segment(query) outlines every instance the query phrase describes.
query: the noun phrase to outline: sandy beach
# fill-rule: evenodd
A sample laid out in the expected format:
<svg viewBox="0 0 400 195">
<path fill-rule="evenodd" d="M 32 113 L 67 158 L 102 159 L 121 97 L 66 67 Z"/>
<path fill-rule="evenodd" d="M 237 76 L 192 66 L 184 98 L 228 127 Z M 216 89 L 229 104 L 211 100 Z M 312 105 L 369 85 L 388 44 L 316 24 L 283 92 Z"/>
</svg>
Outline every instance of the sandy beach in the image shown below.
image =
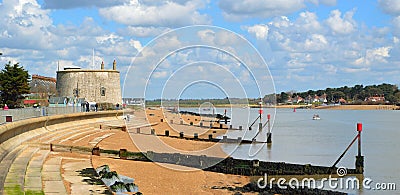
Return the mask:
<svg viewBox="0 0 400 195">
<path fill-rule="evenodd" d="M 318 109 L 323 109 L 340 110 L 394 110 L 399 109 L 399 106 L 391 105 L 340 105 L 336 106 L 320 106 L 315 108 Z"/>
<path fill-rule="evenodd" d="M 226 130 L 218 128 L 216 134 L 214 129 L 196 127 L 202 120 L 204 125 L 209 127 L 210 123 L 213 119 L 204 117 L 187 115 L 181 115 L 175 114 L 158 109 L 148 109 L 145 111 L 135 111 L 135 115 L 131 120 L 145 120 L 150 124 L 156 124 L 149 127 L 144 127 L 140 129 L 145 133 L 141 134 L 136 133 L 136 128 L 130 128 L 127 122 L 128 132 L 121 131 L 101 141 L 98 146 L 103 149 L 111 149 L 118 150 L 123 148 L 133 152 L 143 151 L 168 152 L 176 152 L 197 155 L 202 155 L 224 157 L 228 156 L 222 150 L 219 143 L 196 141 L 159 136 L 154 136 L 147 134 L 150 129 L 154 129 L 157 134 L 163 135 L 166 129 L 170 130 L 170 135 L 179 136 L 179 132 L 183 132 L 192 137 L 193 133 L 198 133 L 200 137 L 207 137 L 209 133 L 215 136 L 224 134 Z M 147 194 L 230 194 L 235 193 L 225 189 L 212 189 L 213 186 L 219 188 L 236 187 L 240 187 L 250 182 L 250 177 L 224 174 L 212 172 L 176 165 L 155 163 L 151 162 L 144 162 L 116 159 L 98 156 L 92 156 L 92 164 L 94 168 L 107 164 L 113 171 L 117 171 L 118 173 L 135 179 L 135 183 L 139 186 L 140 192 Z M 218 127 L 218 124 L 211 122 L 213 126 Z M 180 125 L 181 119 L 184 124 Z M 194 125 L 190 125 L 192 121 Z"/>
</svg>

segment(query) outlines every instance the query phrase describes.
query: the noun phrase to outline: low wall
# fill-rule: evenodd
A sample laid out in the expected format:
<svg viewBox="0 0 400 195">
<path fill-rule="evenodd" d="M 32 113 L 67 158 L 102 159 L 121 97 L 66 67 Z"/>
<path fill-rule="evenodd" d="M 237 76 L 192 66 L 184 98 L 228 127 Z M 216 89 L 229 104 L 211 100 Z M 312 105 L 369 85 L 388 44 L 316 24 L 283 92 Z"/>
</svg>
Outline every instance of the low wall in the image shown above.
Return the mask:
<svg viewBox="0 0 400 195">
<path fill-rule="evenodd" d="M 81 106 L 65 106 L 61 107 L 52 107 L 32 108 L 33 107 L 27 108 L 12 109 L 6 110 L 0 110 L 0 124 L 2 124 L 6 122 L 5 116 L 12 116 L 13 120 L 13 121 L 17 121 L 32 118 L 44 116 L 51 116 L 55 115 L 66 114 L 82 112 L 82 110 Z"/>
<path fill-rule="evenodd" d="M 11 138 L 23 133 L 36 129 L 56 124 L 74 121 L 97 118 L 119 116 L 123 115 L 124 111 L 120 110 L 118 111 L 91 112 L 76 113 L 59 115 L 49 116 L 40 117 L 27 119 L 25 120 L 17 121 L 1 125 L 0 128 L 0 144 L 1 144 Z"/>
</svg>

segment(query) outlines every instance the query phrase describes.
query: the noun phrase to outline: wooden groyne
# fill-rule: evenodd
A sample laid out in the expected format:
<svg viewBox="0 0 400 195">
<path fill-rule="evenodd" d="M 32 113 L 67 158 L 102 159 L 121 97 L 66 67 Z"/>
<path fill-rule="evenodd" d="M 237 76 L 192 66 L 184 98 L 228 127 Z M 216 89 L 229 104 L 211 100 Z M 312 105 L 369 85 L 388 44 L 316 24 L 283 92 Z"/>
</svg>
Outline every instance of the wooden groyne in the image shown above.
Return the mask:
<svg viewBox="0 0 400 195">
<path fill-rule="evenodd" d="M 261 176 L 265 174 L 272 175 L 322 175 L 336 173 L 338 167 L 319 166 L 308 164 L 297 164 L 282 162 L 272 162 L 262 161 L 255 159 L 252 160 L 238 159 L 230 157 L 226 158 L 212 157 L 204 155 L 199 156 L 186 154 L 172 153 L 158 153 L 151 151 L 142 153 L 140 152 L 130 152 L 125 149 L 113 150 L 102 149 L 98 147 L 93 148 L 70 146 L 55 144 L 50 144 L 50 151 L 64 151 L 73 152 L 90 153 L 93 155 L 106 156 L 114 158 L 117 157 L 128 160 L 151 162 L 164 163 L 196 168 L 219 173 L 239 175 L 250 176 Z M 358 169 L 347 168 L 347 174 L 362 174 L 356 170 Z"/>
</svg>

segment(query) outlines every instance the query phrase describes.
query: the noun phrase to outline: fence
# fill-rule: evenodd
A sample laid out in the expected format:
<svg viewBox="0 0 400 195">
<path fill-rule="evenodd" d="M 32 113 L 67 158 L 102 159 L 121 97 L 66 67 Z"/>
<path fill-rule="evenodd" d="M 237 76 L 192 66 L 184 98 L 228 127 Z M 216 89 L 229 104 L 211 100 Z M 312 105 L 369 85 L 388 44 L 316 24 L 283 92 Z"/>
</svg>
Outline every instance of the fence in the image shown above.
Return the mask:
<svg viewBox="0 0 400 195">
<path fill-rule="evenodd" d="M 81 112 L 83 111 L 82 107 L 77 107 L 70 106 L 66 107 L 52 107 L 32 108 L 11 109 L 7 110 L 0 110 L 0 124 L 2 124 L 6 122 L 6 116 L 12 116 L 12 121 L 16 121 L 31 118 L 45 116 L 49 116 L 63 114 L 67 114 Z"/>
</svg>

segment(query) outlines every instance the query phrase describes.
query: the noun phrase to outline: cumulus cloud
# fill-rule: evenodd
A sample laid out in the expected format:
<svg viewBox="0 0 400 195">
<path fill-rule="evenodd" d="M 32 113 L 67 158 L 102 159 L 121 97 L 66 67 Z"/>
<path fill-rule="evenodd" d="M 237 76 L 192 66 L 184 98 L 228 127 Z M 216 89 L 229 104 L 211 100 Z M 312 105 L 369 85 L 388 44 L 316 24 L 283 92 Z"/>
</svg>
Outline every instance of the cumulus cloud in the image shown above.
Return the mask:
<svg viewBox="0 0 400 195">
<path fill-rule="evenodd" d="M 219 7 L 223 10 L 223 14 L 225 18 L 232 20 L 240 20 L 253 17 L 260 18 L 265 18 L 284 15 L 297 11 L 305 7 L 304 0 L 293 0 L 289 1 L 283 0 L 246 0 L 240 1 L 220 0 L 219 3 Z"/>
<path fill-rule="evenodd" d="M 380 65 L 383 63 L 387 63 L 387 60 L 390 56 L 390 52 L 392 48 L 393 47 L 378 47 L 380 48 L 375 48 L 366 50 L 365 55 L 355 60 L 353 64 L 357 65 L 358 66 L 363 66 Z"/>
<path fill-rule="evenodd" d="M 96 7 L 100 8 L 114 6 L 123 4 L 129 2 L 129 0 L 112 0 L 114 1 L 106 0 L 69 0 L 65 1 L 55 0 L 44 0 L 44 8 L 47 9 L 71 9 L 75 8 L 92 7 Z"/>
<path fill-rule="evenodd" d="M 380 72 L 389 68 L 393 69 L 394 65 L 392 63 L 395 57 L 395 53 L 399 53 L 400 49 L 393 47 L 394 42 L 400 42 L 397 38 L 390 38 L 390 30 L 386 27 L 377 28 L 379 27 L 368 28 L 362 25 L 362 29 L 358 29 L 359 24 L 353 18 L 355 10 L 343 13 L 337 10 L 333 10 L 327 19 L 319 19 L 315 13 L 306 11 L 299 13 L 297 17 L 290 18 L 282 16 L 272 18 L 270 22 L 263 24 L 257 24 L 253 26 L 264 25 L 268 28 L 268 34 L 266 39 L 257 39 L 258 43 L 263 45 L 268 44 L 269 50 L 266 50 L 266 60 L 271 62 L 269 66 L 274 77 L 281 80 L 277 82 L 281 86 L 285 86 L 291 90 L 291 81 L 295 81 L 309 83 L 311 80 L 318 81 L 310 85 L 310 87 L 317 88 L 335 85 L 341 85 L 340 82 L 349 74 L 358 74 L 354 78 L 361 81 L 366 77 L 371 77 L 375 71 Z M 258 37 L 253 32 L 253 36 Z M 288 82 L 282 80 L 286 78 Z M 249 28 L 243 29 L 247 31 Z M 348 81 L 351 83 L 355 81 Z"/>
<path fill-rule="evenodd" d="M 0 6 L 0 47 L 3 53 L 2 60 L 7 60 L 14 62 L 19 62 L 32 74 L 40 74 L 48 76 L 54 76 L 59 61 L 61 65 L 75 65 L 86 68 L 91 66 L 92 50 L 95 49 L 96 66 L 100 66 L 101 61 L 105 60 L 105 63 L 112 63 L 112 59 L 116 59 L 123 64 L 128 64 L 137 51 L 142 45 L 135 40 L 125 38 L 109 32 L 96 24 L 92 18 L 86 17 L 79 25 L 69 24 L 63 24 L 55 25 L 50 15 L 50 10 L 43 9 L 36 0 L 5 0 Z"/>
<path fill-rule="evenodd" d="M 291 1 L 283 0 L 247 0 L 239 1 L 221 0 L 218 5 L 223 12 L 223 16 L 227 19 L 233 21 L 239 21 L 250 18 L 268 18 L 288 15 L 305 8 L 308 2 L 315 4 L 322 4 L 330 6 L 336 5 L 336 0 L 289 0 Z"/>
<path fill-rule="evenodd" d="M 185 2 L 175 1 L 158 2 L 157 4 L 150 1 L 142 1 L 132 2 L 106 8 L 99 9 L 100 15 L 105 18 L 121 24 L 132 26 L 138 26 L 147 27 L 151 26 L 164 27 L 177 27 L 195 24 L 210 24 L 211 20 L 207 15 L 199 12 L 207 3 L 201 0 L 190 0 Z"/>
<path fill-rule="evenodd" d="M 129 27 L 119 29 L 118 32 L 118 34 L 126 36 L 145 37 L 154 37 L 171 30 L 171 28 L 163 27 L 158 27 L 150 26 L 152 27 L 134 26 L 127 26 Z"/>
<path fill-rule="evenodd" d="M 338 10 L 332 10 L 330 16 L 326 21 L 327 25 L 328 25 L 334 34 L 349 34 L 355 31 L 356 29 L 356 23 L 352 18 L 354 13 L 353 11 L 347 12 L 344 15 L 342 19 L 341 14 L 341 12 Z"/>
<path fill-rule="evenodd" d="M 269 29 L 267 25 L 259 24 L 257 25 L 252 26 L 248 27 L 245 27 L 250 34 L 254 34 L 255 35 L 257 39 L 261 40 L 265 40 L 268 36 L 268 33 Z"/>
<path fill-rule="evenodd" d="M 312 33 L 319 32 L 322 30 L 322 26 L 317 17 L 316 13 L 306 11 L 300 13 L 298 18 L 296 20 L 295 25 L 296 25 L 295 27 L 304 32 L 308 32 Z"/>
<path fill-rule="evenodd" d="M 52 26 L 52 21 L 48 15 L 49 12 L 41 9 L 39 4 L 34 0 L 10 0 L 8 1 L 4 1 L 0 8 L 0 28 L 2 32 L 0 34 L 0 40 L 1 46 L 11 48 L 40 49 L 48 49 L 53 46 L 54 34 L 49 31 Z"/>
</svg>

